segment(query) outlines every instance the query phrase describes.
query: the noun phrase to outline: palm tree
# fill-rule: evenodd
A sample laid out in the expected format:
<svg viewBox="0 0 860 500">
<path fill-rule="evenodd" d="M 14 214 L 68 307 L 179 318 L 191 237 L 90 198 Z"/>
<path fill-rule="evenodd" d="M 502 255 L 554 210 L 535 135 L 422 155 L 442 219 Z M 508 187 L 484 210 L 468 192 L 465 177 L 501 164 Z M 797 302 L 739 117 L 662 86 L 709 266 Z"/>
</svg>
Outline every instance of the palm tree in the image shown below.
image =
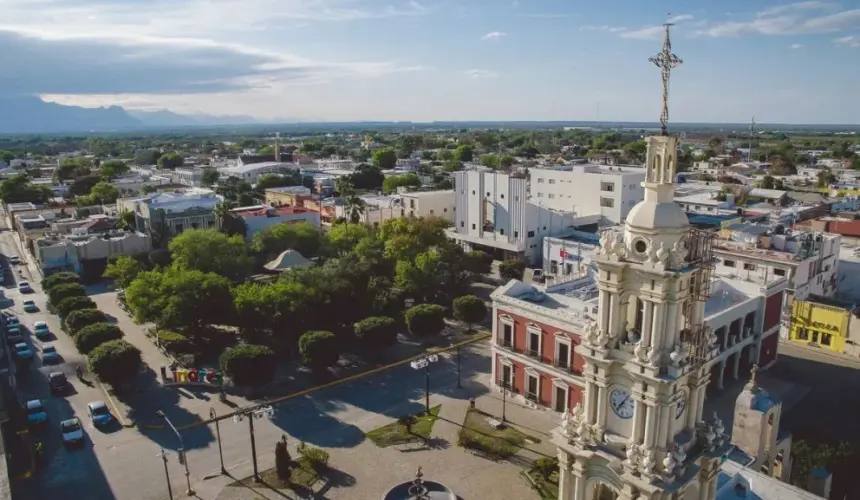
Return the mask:
<svg viewBox="0 0 860 500">
<path fill-rule="evenodd" d="M 230 203 L 225 200 L 222 202 L 215 205 L 213 212 L 218 222 L 219 231 L 225 232 L 226 227 L 226 223 L 228 218 L 232 218 L 232 214 L 229 210 L 232 208 Z"/>
</svg>

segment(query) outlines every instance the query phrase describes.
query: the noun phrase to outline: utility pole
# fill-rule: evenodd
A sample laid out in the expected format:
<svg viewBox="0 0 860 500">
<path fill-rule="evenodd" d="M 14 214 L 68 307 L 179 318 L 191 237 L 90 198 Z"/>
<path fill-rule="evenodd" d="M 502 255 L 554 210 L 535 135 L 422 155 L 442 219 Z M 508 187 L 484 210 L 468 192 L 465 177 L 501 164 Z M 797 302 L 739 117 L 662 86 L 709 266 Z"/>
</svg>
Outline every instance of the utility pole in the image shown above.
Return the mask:
<svg viewBox="0 0 860 500">
<path fill-rule="evenodd" d="M 162 458 L 163 461 L 166 480 L 169 497 L 169 500 L 173 500 L 172 490 L 170 482 L 169 471 L 167 463 L 168 462 L 165 450 L 162 448 L 158 456 Z"/>
</svg>

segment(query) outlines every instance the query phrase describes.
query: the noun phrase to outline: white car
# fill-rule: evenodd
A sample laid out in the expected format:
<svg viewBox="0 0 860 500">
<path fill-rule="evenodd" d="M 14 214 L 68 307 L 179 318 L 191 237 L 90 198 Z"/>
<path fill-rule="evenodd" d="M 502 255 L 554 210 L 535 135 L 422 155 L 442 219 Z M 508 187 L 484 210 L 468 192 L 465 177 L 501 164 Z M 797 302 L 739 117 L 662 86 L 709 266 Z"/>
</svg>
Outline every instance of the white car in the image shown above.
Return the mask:
<svg viewBox="0 0 860 500">
<path fill-rule="evenodd" d="M 33 291 L 32 287 L 28 281 L 20 281 L 18 284 L 18 288 L 21 293 L 29 293 Z"/>
<path fill-rule="evenodd" d="M 43 321 L 38 321 L 33 324 L 33 332 L 36 337 L 41 340 L 42 339 L 50 334 L 49 326 Z"/>
<path fill-rule="evenodd" d="M 47 414 L 40 400 L 31 400 L 27 401 L 26 405 L 28 420 L 31 424 L 40 424 L 46 422 L 47 418 Z"/>
<path fill-rule="evenodd" d="M 79 419 L 75 417 L 65 420 L 60 423 L 63 444 L 66 446 L 72 446 L 84 443 L 84 437 L 83 428 Z"/>
<path fill-rule="evenodd" d="M 19 256 L 15 255 L 12 255 L 8 257 L 8 259 L 9 263 L 15 265 L 20 264 L 20 260 Z"/>
<path fill-rule="evenodd" d="M 43 364 L 49 363 L 53 364 L 59 362 L 59 355 L 56 349 L 53 344 L 47 343 L 49 344 L 43 344 L 41 349 L 42 353 L 42 358 Z"/>
</svg>

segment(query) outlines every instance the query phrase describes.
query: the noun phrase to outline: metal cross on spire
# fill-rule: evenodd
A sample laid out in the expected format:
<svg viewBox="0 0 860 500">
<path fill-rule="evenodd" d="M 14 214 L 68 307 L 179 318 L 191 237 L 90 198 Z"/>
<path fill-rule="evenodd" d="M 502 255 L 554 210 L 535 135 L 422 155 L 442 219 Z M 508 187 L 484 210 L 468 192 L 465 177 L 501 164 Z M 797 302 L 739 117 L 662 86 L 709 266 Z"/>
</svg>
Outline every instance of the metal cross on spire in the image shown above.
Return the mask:
<svg viewBox="0 0 860 500">
<path fill-rule="evenodd" d="M 662 108 L 660 120 L 661 124 L 661 135 L 668 136 L 668 95 L 671 70 L 684 62 L 671 51 L 670 28 L 675 24 L 667 22 L 663 25 L 665 29 L 665 33 L 662 51 L 656 55 L 649 58 L 649 61 L 661 69 L 662 79 Z"/>
</svg>

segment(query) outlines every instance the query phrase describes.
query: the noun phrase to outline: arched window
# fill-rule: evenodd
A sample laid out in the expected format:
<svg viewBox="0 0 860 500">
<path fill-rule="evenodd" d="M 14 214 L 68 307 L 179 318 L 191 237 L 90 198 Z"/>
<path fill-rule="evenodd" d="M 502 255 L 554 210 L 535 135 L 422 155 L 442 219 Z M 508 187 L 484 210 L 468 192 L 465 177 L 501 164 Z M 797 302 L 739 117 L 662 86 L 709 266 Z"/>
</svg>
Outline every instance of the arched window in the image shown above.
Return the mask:
<svg viewBox="0 0 860 500">
<path fill-rule="evenodd" d="M 660 175 L 661 155 L 654 155 L 651 168 L 651 182 L 660 182 L 659 173 Z"/>
<path fill-rule="evenodd" d="M 665 165 L 664 169 L 663 182 L 672 182 L 672 173 L 674 172 L 673 163 L 674 160 L 672 155 L 668 155 L 668 160 Z"/>
</svg>

